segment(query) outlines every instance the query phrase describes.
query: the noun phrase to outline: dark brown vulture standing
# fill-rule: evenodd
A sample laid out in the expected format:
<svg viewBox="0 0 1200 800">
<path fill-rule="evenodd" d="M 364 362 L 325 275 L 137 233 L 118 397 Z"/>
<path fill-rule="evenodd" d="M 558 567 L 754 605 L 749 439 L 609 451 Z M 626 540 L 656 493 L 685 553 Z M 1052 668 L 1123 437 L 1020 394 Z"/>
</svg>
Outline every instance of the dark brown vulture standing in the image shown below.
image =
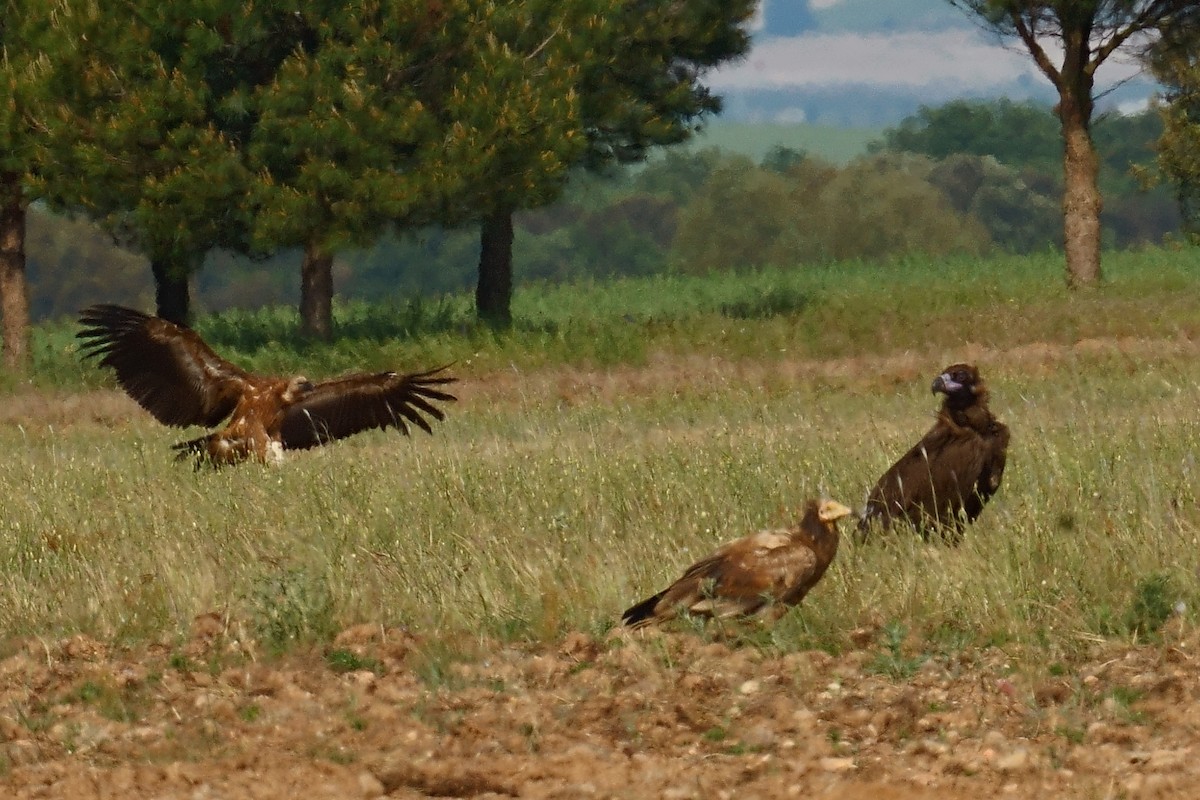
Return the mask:
<svg viewBox="0 0 1200 800">
<path fill-rule="evenodd" d="M 846 506 L 831 500 L 809 502 L 799 523 L 791 528 L 761 531 L 726 544 L 693 565 L 670 587 L 636 604 L 624 612 L 622 619 L 627 626 L 639 627 L 671 619 L 681 612 L 720 619 L 764 612 L 773 621 L 778 620 L 790 607 L 799 603 L 824 574 L 836 554 L 839 540 L 837 521 L 853 512 Z"/>
<path fill-rule="evenodd" d="M 956 364 L 946 368 L 933 382 L 931 391 L 945 395 L 936 423 L 926 435 L 881 477 L 868 496 L 866 507 L 858 525 L 859 535 L 865 538 L 874 523 L 887 528 L 897 519 L 903 519 L 920 529 L 927 539 L 931 530 L 943 530 L 950 541 L 958 542 L 966 522 L 974 522 L 986 503 L 999 488 L 1005 466 L 1010 430 L 993 416 L 987 405 L 988 392 L 976 368 L 968 364 Z"/>
<path fill-rule="evenodd" d="M 407 436 L 409 423 L 431 434 L 430 418 L 441 421 L 445 414 L 432 403 L 457 399 L 440 388 L 456 380 L 443 374 L 444 368 L 404 375 L 391 372 L 355 374 L 314 384 L 302 376 L 288 378 L 255 376 L 220 357 L 192 330 L 144 313 L 114 305 L 94 305 L 80 312 L 83 357 L 99 357 L 101 366 L 112 368 L 121 387 L 156 419 L 166 425 L 215 427 L 227 419 L 225 426 L 212 434 L 175 445 L 181 459 L 194 454 L 198 465 L 206 461 L 214 465 L 234 464 L 252 458 L 263 462 L 280 460 L 285 449 L 307 449 L 369 429 L 395 427 Z"/>
</svg>

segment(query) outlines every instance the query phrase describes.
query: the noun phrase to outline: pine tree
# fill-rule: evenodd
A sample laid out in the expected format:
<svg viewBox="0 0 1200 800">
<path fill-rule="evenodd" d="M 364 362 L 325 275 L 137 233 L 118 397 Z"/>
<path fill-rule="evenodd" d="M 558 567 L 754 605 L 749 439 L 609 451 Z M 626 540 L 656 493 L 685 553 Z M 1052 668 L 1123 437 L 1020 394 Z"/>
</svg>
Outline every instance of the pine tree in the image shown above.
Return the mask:
<svg viewBox="0 0 1200 800">
<path fill-rule="evenodd" d="M 16 375 L 25 374 L 29 365 L 28 334 L 29 316 L 25 250 L 26 218 L 29 202 L 36 196 L 37 184 L 49 161 L 45 149 L 44 116 L 46 109 L 67 101 L 54 93 L 65 68 L 53 57 L 69 40 L 61 23 L 72 15 L 69 3 L 40 0 L 7 0 L 0 5 L 0 309 L 4 367 Z"/>
<path fill-rule="evenodd" d="M 155 279 L 158 315 L 185 324 L 190 316 L 189 278 L 212 247 L 247 250 L 250 210 L 246 202 L 249 179 L 244 152 L 253 117 L 248 97 L 256 83 L 267 80 L 303 33 L 287 8 L 218 0 L 179 0 L 169 3 L 128 0 L 104 4 L 103 14 L 76 14 L 71 24 L 79 48 L 58 54 L 74 63 L 73 71 L 64 71 L 60 92 L 72 98 L 48 124 L 55 168 L 46 175 L 46 193 L 54 206 L 87 214 L 121 242 L 148 257 Z"/>
<path fill-rule="evenodd" d="M 331 335 L 332 260 L 339 249 L 371 242 L 389 225 L 405 228 L 469 218 L 485 199 L 498 195 L 526 198 L 547 194 L 559 183 L 578 124 L 571 84 L 575 69 L 555 55 L 570 34 L 561 19 L 559 0 L 533 0 L 509 4 L 467 0 L 453 4 L 431 4 L 422 0 L 387 3 L 358 2 L 329 3 L 302 13 L 315 35 L 311 48 L 296 51 L 283 62 L 275 79 L 257 91 L 254 101 L 259 114 L 250 149 L 255 174 L 256 240 L 262 248 L 297 246 L 304 250 L 301 308 L 302 330 L 323 339 Z M 540 38 L 520 27 L 537 16 Z"/>
<path fill-rule="evenodd" d="M 580 65 L 577 86 L 584 143 L 576 143 L 574 165 L 598 171 L 615 164 L 642 161 L 651 147 L 679 143 L 689 138 L 701 117 L 720 111 L 720 101 L 701 81 L 704 71 L 746 53 L 750 41 L 744 26 L 755 9 L 756 0 L 574 0 L 560 5 L 571 6 L 570 29 L 574 34 L 562 52 Z M 554 198 L 553 193 L 512 191 L 501 181 L 481 212 L 481 254 L 476 308 L 480 319 L 503 327 L 511 321 L 512 259 L 512 215 L 516 209 L 535 207 Z M 542 15 L 534 13 L 525 26 L 536 31 Z M 525 12 L 537 12 L 536 3 L 519 4 Z"/>
</svg>

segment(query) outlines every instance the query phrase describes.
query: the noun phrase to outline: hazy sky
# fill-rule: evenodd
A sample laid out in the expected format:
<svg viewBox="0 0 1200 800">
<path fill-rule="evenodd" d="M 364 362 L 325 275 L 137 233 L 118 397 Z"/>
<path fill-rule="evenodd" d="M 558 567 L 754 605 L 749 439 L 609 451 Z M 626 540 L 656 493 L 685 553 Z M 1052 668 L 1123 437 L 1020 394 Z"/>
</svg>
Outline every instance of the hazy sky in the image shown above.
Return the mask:
<svg viewBox="0 0 1200 800">
<path fill-rule="evenodd" d="M 751 52 L 745 60 L 711 73 L 709 81 L 719 92 L 759 88 L 816 87 L 844 84 L 871 84 L 879 87 L 910 88 L 935 85 L 977 93 L 1018 94 L 1020 84 L 1049 87 L 1048 79 L 1037 70 L 1028 54 L 1015 41 L 1002 46 L 995 37 L 968 23 L 963 28 L 937 31 L 909 31 L 892 34 L 809 34 L 792 37 L 756 37 Z M 1140 67 L 1127 58 L 1113 57 L 1097 73 L 1099 90 L 1138 74 Z M 811 7 L 833 6 L 841 0 L 812 0 Z"/>
</svg>

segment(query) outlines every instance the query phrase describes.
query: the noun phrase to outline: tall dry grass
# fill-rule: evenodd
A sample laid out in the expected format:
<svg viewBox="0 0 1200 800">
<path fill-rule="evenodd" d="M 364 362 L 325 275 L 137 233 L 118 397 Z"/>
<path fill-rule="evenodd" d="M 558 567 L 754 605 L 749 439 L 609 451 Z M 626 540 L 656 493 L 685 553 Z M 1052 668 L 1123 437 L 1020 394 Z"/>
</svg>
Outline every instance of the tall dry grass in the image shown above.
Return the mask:
<svg viewBox="0 0 1200 800">
<path fill-rule="evenodd" d="M 142 416 L 56 416 L 0 426 L 0 445 L 9 455 L 0 466 L 0 629 L 11 635 L 83 631 L 118 640 L 170 639 L 184 632 L 195 615 L 218 608 L 245 622 L 269 645 L 325 640 L 342 626 L 364 620 L 404 625 L 433 639 L 545 639 L 569 629 L 605 630 L 627 605 L 663 585 L 714 545 L 758 527 L 783 522 L 804 499 L 823 493 L 857 506 L 879 473 L 929 427 L 936 401 L 928 392 L 928 379 L 962 350 L 946 349 L 897 357 L 893 373 L 886 360 L 849 359 L 828 370 L 698 372 L 655 382 L 669 361 L 600 390 L 564 379 L 482 376 L 461 386 L 462 399 L 433 437 L 371 434 L 291 457 L 285 465 L 196 472 L 172 462 L 168 444 L 180 438 Z M 1190 349 L 1145 342 L 1141 347 L 988 351 L 980 366 L 993 389 L 993 408 L 1014 431 L 1004 487 L 957 549 L 902 535 L 857 546 L 847 534 L 834 567 L 801 607 L 764 638 L 771 646 L 844 648 L 856 631 L 900 628 L 932 647 L 1001 642 L 1038 658 L 1067 658 L 1096 638 L 1131 638 L 1149 633 L 1178 604 L 1194 620 L 1200 515 L 1195 494 L 1200 366 Z"/>
</svg>

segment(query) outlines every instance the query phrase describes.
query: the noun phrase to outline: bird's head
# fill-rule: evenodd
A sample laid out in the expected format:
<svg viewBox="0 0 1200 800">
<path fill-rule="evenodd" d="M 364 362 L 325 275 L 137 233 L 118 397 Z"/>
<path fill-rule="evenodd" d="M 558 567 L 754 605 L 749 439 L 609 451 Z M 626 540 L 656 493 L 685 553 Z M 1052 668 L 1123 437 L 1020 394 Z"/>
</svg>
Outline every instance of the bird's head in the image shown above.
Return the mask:
<svg viewBox="0 0 1200 800">
<path fill-rule="evenodd" d="M 306 394 L 314 390 L 314 385 L 305 377 L 301 375 L 297 375 L 290 379 L 284 394 L 284 400 L 289 403 L 297 401 Z"/>
<path fill-rule="evenodd" d="M 978 371 L 973 365 L 962 363 L 949 366 L 938 376 L 934 380 L 931 386 L 931 392 L 946 394 L 946 403 L 953 407 L 964 407 L 972 404 L 986 391 Z"/>
<path fill-rule="evenodd" d="M 800 522 L 799 527 L 808 540 L 809 546 L 836 550 L 839 537 L 837 521 L 852 514 L 852 510 L 840 503 L 829 499 L 815 500 L 810 499 L 806 504 L 804 515 Z"/>
<path fill-rule="evenodd" d="M 817 516 L 820 521 L 826 523 L 833 523 L 853 513 L 851 509 L 844 505 L 834 500 L 826 499 L 819 502 L 817 506 Z"/>
</svg>

